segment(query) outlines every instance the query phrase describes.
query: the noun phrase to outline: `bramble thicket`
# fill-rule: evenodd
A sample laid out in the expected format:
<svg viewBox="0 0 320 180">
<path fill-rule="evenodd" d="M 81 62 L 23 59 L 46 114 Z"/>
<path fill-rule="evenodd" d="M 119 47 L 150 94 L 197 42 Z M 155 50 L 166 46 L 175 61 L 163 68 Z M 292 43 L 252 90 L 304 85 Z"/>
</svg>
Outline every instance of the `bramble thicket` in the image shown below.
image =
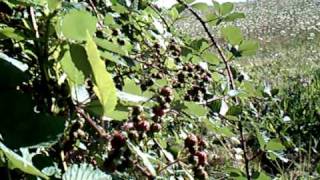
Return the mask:
<svg viewBox="0 0 320 180">
<path fill-rule="evenodd" d="M 320 71 L 315 68 L 317 63 L 296 67 L 310 70 L 309 74 L 285 73 L 289 66 L 303 62 L 287 60 L 303 51 L 287 50 L 280 43 L 297 44 L 308 49 L 302 37 L 305 33 L 285 34 L 298 29 L 283 27 L 279 37 L 276 29 L 268 28 L 269 23 L 282 21 L 273 21 L 274 15 L 266 16 L 258 23 L 253 13 L 269 13 L 258 9 L 263 0 L 250 1 L 245 4 L 219 3 L 214 1 L 210 4 L 195 2 L 191 0 L 177 0 L 177 4 L 168 9 L 160 8 L 151 0 L 20 0 L 2 0 L 0 7 L 0 179 L 52 179 L 75 180 L 124 179 L 244 179 L 252 180 L 287 179 L 320 179 L 319 129 L 320 103 L 319 85 Z M 302 15 L 294 12 L 284 0 L 278 7 L 279 12 L 289 12 L 299 19 L 291 22 L 299 23 Z M 269 61 L 262 59 L 278 59 L 271 53 L 282 50 L 281 61 Z M 313 44 L 319 43 L 317 32 L 312 32 Z M 305 50 L 299 59 L 311 56 L 310 50 Z M 262 37 L 259 33 L 268 31 L 270 36 Z M 244 8 L 252 7 L 247 18 Z M 249 66 L 253 62 L 263 65 Z M 183 24 L 192 19 L 187 27 Z M 303 7 L 301 1 L 296 6 Z M 267 1 L 274 7 L 273 1 Z M 254 23 L 261 25 L 255 28 Z"/>
</svg>

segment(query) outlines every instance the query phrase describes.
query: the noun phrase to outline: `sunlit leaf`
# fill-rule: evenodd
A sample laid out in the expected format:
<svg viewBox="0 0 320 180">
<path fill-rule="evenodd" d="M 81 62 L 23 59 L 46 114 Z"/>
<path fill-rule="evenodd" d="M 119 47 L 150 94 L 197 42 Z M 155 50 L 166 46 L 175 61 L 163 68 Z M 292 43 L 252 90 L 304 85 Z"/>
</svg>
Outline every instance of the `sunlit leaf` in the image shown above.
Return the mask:
<svg viewBox="0 0 320 180">
<path fill-rule="evenodd" d="M 256 54 L 256 52 L 259 47 L 258 42 L 253 40 L 245 40 L 240 44 L 239 48 L 239 52 L 240 50 L 241 55 L 246 56 L 252 55 Z"/>
<path fill-rule="evenodd" d="M 131 94 L 140 95 L 142 94 L 141 88 L 138 86 L 134 80 L 127 78 L 124 80 L 124 84 L 123 91 Z"/>
<path fill-rule="evenodd" d="M 266 150 L 275 151 L 281 151 L 286 149 L 285 146 L 284 147 L 279 139 L 271 139 L 266 145 Z"/>
<path fill-rule="evenodd" d="M 219 10 L 221 16 L 223 16 L 230 13 L 230 11 L 231 13 L 234 7 L 233 3 L 227 2 L 222 4 L 221 3 Z"/>
<path fill-rule="evenodd" d="M 243 39 L 243 36 L 241 32 L 240 28 L 233 26 L 230 26 L 223 28 L 222 31 L 223 36 L 230 44 L 235 45 L 239 45 Z"/>
<path fill-rule="evenodd" d="M 104 115 L 111 113 L 114 109 L 117 103 L 116 89 L 111 74 L 106 70 L 105 65 L 101 59 L 100 58 L 99 52 L 95 43 L 91 37 L 89 33 L 87 33 L 87 40 L 86 47 L 85 47 L 88 57 L 89 62 L 92 69 L 93 76 L 94 82 L 94 90 L 99 99 L 101 104 L 102 104 L 104 111 Z"/>
<path fill-rule="evenodd" d="M 197 104 L 194 102 L 185 102 L 184 104 L 186 107 L 183 111 L 191 115 L 192 115 L 199 117 L 204 116 L 208 113 L 208 111 L 204 106 Z"/>
<path fill-rule="evenodd" d="M 96 38 L 95 41 L 96 42 L 98 46 L 102 47 L 102 48 L 111 52 L 116 53 L 123 56 L 127 56 L 128 54 L 128 52 L 121 46 L 117 44 L 110 42 L 109 41 L 98 38 Z"/>
<path fill-rule="evenodd" d="M 220 61 L 217 55 L 211 52 L 207 51 L 203 53 L 202 56 L 204 60 L 213 65 L 216 65 L 220 63 Z"/>
<path fill-rule="evenodd" d="M 92 16 L 90 12 L 82 10 L 71 10 L 70 12 L 66 14 L 63 18 L 62 25 L 61 29 L 64 36 L 70 39 L 75 40 L 82 41 L 87 39 L 87 31 L 91 35 L 95 34 L 97 21 L 96 17 Z"/>
<path fill-rule="evenodd" d="M 232 132 L 230 128 L 226 127 L 221 127 L 221 126 L 217 121 L 216 123 L 211 120 L 207 119 L 205 119 L 204 122 L 206 128 L 211 131 L 217 134 L 227 137 L 231 137 L 235 136 L 233 132 Z"/>
<path fill-rule="evenodd" d="M 192 8 L 196 9 L 200 11 L 206 11 L 210 8 L 209 7 L 207 3 L 203 3 L 199 2 L 201 3 L 196 3 L 192 5 Z"/>
</svg>

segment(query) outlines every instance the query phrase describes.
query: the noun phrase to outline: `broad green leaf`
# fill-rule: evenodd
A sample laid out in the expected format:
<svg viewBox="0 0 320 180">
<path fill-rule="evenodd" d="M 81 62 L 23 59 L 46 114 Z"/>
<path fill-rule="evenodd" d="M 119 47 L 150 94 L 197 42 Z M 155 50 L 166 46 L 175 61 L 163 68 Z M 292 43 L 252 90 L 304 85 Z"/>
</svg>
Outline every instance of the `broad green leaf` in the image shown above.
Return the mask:
<svg viewBox="0 0 320 180">
<path fill-rule="evenodd" d="M 112 178 L 110 175 L 106 174 L 100 170 L 96 168 L 95 168 L 90 164 L 83 163 L 79 165 L 77 164 L 75 164 L 71 165 L 63 175 L 62 178 L 62 180 L 112 180 Z"/>
<path fill-rule="evenodd" d="M 212 13 L 208 13 L 206 16 L 206 21 L 207 21 L 209 25 L 214 26 L 218 25 L 221 21 L 221 18 L 216 15 L 217 14 Z"/>
<path fill-rule="evenodd" d="M 82 71 L 78 69 L 72 60 L 69 49 L 68 51 L 66 51 L 63 57 L 60 62 L 61 66 L 63 70 L 67 75 L 69 80 L 73 82 L 76 86 L 77 85 L 84 83 L 85 79 L 85 77 Z"/>
<path fill-rule="evenodd" d="M 145 166 L 153 176 L 156 176 L 156 172 L 154 168 L 147 155 L 148 154 L 146 154 L 140 150 L 140 148 L 134 145 L 130 142 L 127 142 L 130 149 L 134 152 L 141 158 L 143 163 Z"/>
<path fill-rule="evenodd" d="M 285 146 L 284 147 L 279 139 L 271 139 L 266 145 L 266 150 L 275 151 L 281 151 L 286 149 Z"/>
<path fill-rule="evenodd" d="M 218 123 L 213 122 L 212 120 L 206 119 L 205 118 L 204 123 L 206 128 L 211 131 L 219 135 L 221 135 L 227 137 L 231 137 L 235 136 L 233 132 L 232 132 L 230 128 L 226 127 L 220 127 L 222 126 Z"/>
<path fill-rule="evenodd" d="M 211 52 L 207 51 L 202 54 L 202 58 L 210 64 L 215 65 L 219 64 L 220 62 L 219 58 L 218 57 L 218 56 Z"/>
<path fill-rule="evenodd" d="M 45 179 L 49 179 L 49 178 L 36 168 L 34 167 L 30 161 L 28 161 L 6 147 L 3 143 L 0 142 L 0 151 L 2 151 L 8 162 L 8 167 L 11 169 L 16 169 L 16 168 L 28 174 L 29 174 L 41 177 Z"/>
<path fill-rule="evenodd" d="M 257 50 L 259 47 L 258 42 L 253 40 L 245 40 L 240 44 L 239 49 L 239 51 L 243 57 L 244 56 L 255 55 Z"/>
<path fill-rule="evenodd" d="M 68 38 L 73 40 L 82 41 L 86 40 L 87 34 L 86 36 L 87 31 L 91 35 L 95 34 L 97 21 L 96 17 L 92 16 L 90 12 L 83 10 L 71 10 L 70 12 L 66 14 L 63 18 L 61 30 L 64 36 Z"/>
<path fill-rule="evenodd" d="M 127 56 L 128 54 L 128 53 L 123 47 L 119 45 L 108 41 L 103 39 L 97 38 L 95 38 L 95 43 L 96 41 L 97 45 L 104 49 L 114 53 L 116 53 L 123 56 Z"/>
<path fill-rule="evenodd" d="M 109 14 L 107 14 L 104 18 L 104 24 L 108 26 L 109 25 L 115 25 L 116 23 L 114 20 L 113 16 L 112 16 Z"/>
<path fill-rule="evenodd" d="M 221 4 L 219 8 L 219 12 L 221 16 L 225 16 L 227 14 L 231 13 L 234 8 L 234 7 L 233 3 L 227 2 L 222 4 Z"/>
<path fill-rule="evenodd" d="M 47 0 L 49 10 L 52 11 L 60 7 L 58 6 L 62 6 L 61 5 L 62 0 Z"/>
<path fill-rule="evenodd" d="M 196 9 L 200 11 L 206 11 L 210 8 L 209 7 L 207 3 L 196 3 L 192 5 L 192 8 Z"/>
<path fill-rule="evenodd" d="M 224 21 L 228 22 L 231 21 L 235 21 L 237 19 L 245 18 L 245 14 L 243 13 L 236 12 L 232 13 L 228 15 L 224 18 Z"/>
<path fill-rule="evenodd" d="M 174 7 L 170 9 L 169 14 L 170 14 L 172 19 L 174 20 L 178 19 L 180 14 L 179 13 L 177 9 L 177 8 Z"/>
<path fill-rule="evenodd" d="M 123 91 L 131 94 L 140 95 L 142 94 L 141 88 L 138 86 L 134 80 L 127 78 L 124 80 L 124 84 Z"/>
<path fill-rule="evenodd" d="M 234 45 L 238 45 L 242 42 L 243 38 L 243 36 L 241 32 L 240 28 L 233 26 L 229 26 L 222 29 L 222 34 L 225 39 L 231 44 Z"/>
<path fill-rule="evenodd" d="M 198 116 L 196 117 L 206 116 L 208 112 L 208 111 L 204 106 L 197 104 L 194 102 L 185 102 L 184 104 L 186 107 L 183 111 L 191 115 Z"/>
<path fill-rule="evenodd" d="M 85 47 L 90 65 L 92 70 L 94 83 L 94 91 L 96 94 L 103 108 L 104 115 L 111 113 L 114 109 L 117 103 L 116 89 L 111 74 L 106 70 L 104 62 L 100 59 L 100 57 L 99 52 L 95 43 L 91 37 L 89 33 L 87 33 L 87 42 Z"/>
</svg>

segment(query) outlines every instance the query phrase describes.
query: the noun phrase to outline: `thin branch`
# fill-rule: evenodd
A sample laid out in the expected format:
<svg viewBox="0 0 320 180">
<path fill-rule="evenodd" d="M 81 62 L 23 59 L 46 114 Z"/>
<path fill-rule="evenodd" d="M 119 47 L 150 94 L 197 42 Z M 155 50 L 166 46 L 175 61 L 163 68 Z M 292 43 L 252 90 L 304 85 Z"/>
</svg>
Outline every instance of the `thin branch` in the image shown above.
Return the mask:
<svg viewBox="0 0 320 180">
<path fill-rule="evenodd" d="M 39 39 L 40 37 L 38 29 L 38 26 L 36 22 L 35 12 L 33 7 L 30 7 L 29 10 L 30 15 L 32 23 L 33 28 L 35 32 L 36 38 Z"/>
<path fill-rule="evenodd" d="M 84 118 L 87 123 L 98 133 L 100 137 L 105 139 L 109 139 L 109 136 L 107 132 L 100 126 L 94 122 L 95 121 L 91 119 L 91 117 L 86 114 L 85 113 L 82 108 L 76 107 L 76 112 L 83 118 Z"/>
<path fill-rule="evenodd" d="M 224 53 L 222 49 L 217 42 L 213 36 L 210 32 L 209 28 L 208 28 L 207 24 L 198 13 L 194 11 L 191 7 L 182 0 L 177 0 L 177 1 L 188 9 L 196 18 L 199 22 L 200 22 L 209 38 L 212 43 L 213 46 L 217 49 L 218 53 L 222 60 L 226 68 L 227 72 L 227 74 L 229 82 L 230 89 L 234 90 L 235 89 L 236 89 L 232 73 L 231 68 L 227 60 L 227 58 Z"/>
<path fill-rule="evenodd" d="M 236 88 L 231 69 L 231 67 L 228 62 L 228 60 L 219 44 L 217 42 L 211 33 L 207 25 L 207 24 L 198 13 L 194 11 L 191 7 L 182 0 L 177 0 L 178 2 L 191 12 L 200 23 L 202 25 L 212 44 L 218 52 L 219 56 L 221 57 L 222 61 L 224 64 L 227 72 L 227 76 L 229 81 L 229 86 L 231 90 L 235 90 Z M 241 120 L 240 122 L 239 120 L 238 124 L 241 140 L 241 145 L 243 152 L 245 162 L 245 166 L 247 178 L 249 180 L 251 180 L 251 177 L 249 167 L 249 160 L 247 156 L 246 145 L 244 138 L 243 127 Z M 239 100 L 236 96 L 234 99 L 237 104 L 239 104 Z"/>
<path fill-rule="evenodd" d="M 160 18 L 165 25 L 168 31 L 170 30 L 170 26 L 167 22 L 165 18 L 160 14 L 159 10 L 150 3 L 148 4 L 150 8 L 151 6 L 152 11 L 153 9 L 154 11 Z"/>
<path fill-rule="evenodd" d="M 180 159 L 176 159 L 176 160 L 169 163 L 164 167 L 159 170 L 158 172 L 160 173 L 164 170 L 173 165 L 180 162 L 181 160 Z"/>
</svg>

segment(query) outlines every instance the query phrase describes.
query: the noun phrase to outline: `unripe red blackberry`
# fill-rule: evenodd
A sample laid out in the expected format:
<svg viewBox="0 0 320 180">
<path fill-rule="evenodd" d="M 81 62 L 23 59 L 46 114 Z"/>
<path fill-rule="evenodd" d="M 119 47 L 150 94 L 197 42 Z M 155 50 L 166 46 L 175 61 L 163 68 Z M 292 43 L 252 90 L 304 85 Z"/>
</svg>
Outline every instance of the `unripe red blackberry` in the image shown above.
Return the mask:
<svg viewBox="0 0 320 180">
<path fill-rule="evenodd" d="M 113 137 L 111 141 L 111 144 L 112 148 L 116 149 L 120 149 L 122 147 L 126 144 L 126 139 L 124 135 L 118 131 L 115 131 L 113 135 Z"/>
<path fill-rule="evenodd" d="M 162 128 L 162 127 L 160 123 L 153 123 L 151 126 L 150 130 L 153 132 L 159 132 Z"/>
<path fill-rule="evenodd" d="M 203 166 L 206 164 L 207 164 L 207 153 L 203 151 L 197 151 L 195 154 L 195 155 L 198 159 L 198 165 Z"/>
<path fill-rule="evenodd" d="M 161 87 L 160 94 L 167 97 L 172 95 L 173 93 L 173 91 L 170 87 L 166 86 L 162 88 Z"/>
<path fill-rule="evenodd" d="M 190 148 L 194 147 L 197 143 L 198 145 L 198 140 L 197 136 L 193 134 L 189 134 L 185 140 L 184 143 L 185 143 L 185 147 Z"/>
<path fill-rule="evenodd" d="M 144 120 L 145 121 L 141 121 L 137 123 L 136 128 L 138 131 L 145 131 L 145 132 L 150 130 L 150 125 L 148 121 Z"/>
</svg>

